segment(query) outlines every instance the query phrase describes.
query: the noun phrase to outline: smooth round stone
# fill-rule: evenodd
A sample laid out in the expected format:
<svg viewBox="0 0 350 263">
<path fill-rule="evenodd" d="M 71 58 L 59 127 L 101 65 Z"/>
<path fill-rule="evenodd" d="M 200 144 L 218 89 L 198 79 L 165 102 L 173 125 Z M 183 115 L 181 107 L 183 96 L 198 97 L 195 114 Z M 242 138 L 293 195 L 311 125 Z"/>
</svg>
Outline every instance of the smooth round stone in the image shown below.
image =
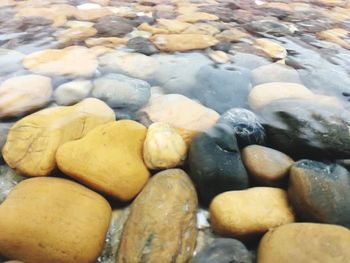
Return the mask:
<svg viewBox="0 0 350 263">
<path fill-rule="evenodd" d="M 190 171 L 190 175 L 196 186 L 201 199 L 205 204 L 209 204 L 212 199 L 217 195 L 225 191 L 245 189 L 249 186 L 248 175 L 242 163 L 240 154 L 236 140 L 233 134 L 233 130 L 226 125 L 216 124 L 215 126 L 200 134 L 196 135 L 193 139 L 190 147 L 188 164 Z"/>
<path fill-rule="evenodd" d="M 30 74 L 32 75 L 26 75 L 14 77 L 6 80 L 0 84 L 0 118 L 6 118 L 10 117 L 19 116 L 27 113 L 32 112 L 41 108 L 48 104 L 50 100 L 52 92 L 52 88 L 51 79 L 45 76 Z"/>
<path fill-rule="evenodd" d="M 24 67 L 33 72 L 38 74 L 49 75 L 61 75 L 70 77 L 89 76 L 93 75 L 95 72 L 98 64 L 97 62 L 96 55 L 88 49 L 84 47 L 80 46 L 72 46 L 62 49 L 49 49 L 32 53 L 28 55 L 24 58 L 22 62 Z"/>
<path fill-rule="evenodd" d="M 144 143 L 143 150 L 143 158 L 146 165 L 150 169 L 161 169 L 172 168 L 178 166 L 182 164 L 186 158 L 187 152 L 187 147 L 186 143 L 179 133 L 173 127 L 166 123 L 157 122 L 159 123 L 154 123 L 148 127 L 147 135 Z"/>
<path fill-rule="evenodd" d="M 267 135 L 269 145 L 273 148 L 287 154 L 296 159 L 307 158 L 311 158 L 346 159 L 350 158 L 350 139 L 349 135 L 350 117 L 347 110 L 340 106 L 333 106 L 325 104 L 319 101 L 291 99 L 286 99 L 273 102 L 261 109 L 259 113 Z"/>
<path fill-rule="evenodd" d="M 256 187 L 245 190 L 225 192 L 215 197 L 210 206 L 210 219 L 214 232 L 215 232 L 221 235 L 235 237 L 241 239 L 247 240 L 258 237 L 261 234 L 265 233 L 271 228 L 277 227 L 281 225 L 295 222 L 294 214 L 289 204 L 286 191 L 278 188 L 266 187 Z"/>
<path fill-rule="evenodd" d="M 267 83 L 255 86 L 249 94 L 249 106 L 255 110 L 260 108 L 274 101 L 278 100 L 291 98 L 304 99 L 310 99 L 314 96 L 313 92 L 304 86 L 300 84 L 295 83 L 279 82 L 274 82 L 270 83 Z"/>
<path fill-rule="evenodd" d="M 91 81 L 87 80 L 77 80 L 75 81 L 67 82 L 59 86 L 55 89 L 54 96 L 55 101 L 58 105 L 62 105 L 65 106 L 74 104 L 82 100 L 87 97 L 92 89 L 93 86 Z"/>
<path fill-rule="evenodd" d="M 320 263 L 342 263 L 350 261 L 350 253 L 349 249 L 350 237 L 350 231 L 346 228 L 334 225 L 307 223 L 295 223 L 281 226 L 276 229 L 272 229 L 264 236 L 259 245 L 258 252 L 258 263 L 265 263 L 277 262 L 290 263 L 298 262 L 303 263 L 315 262 Z"/>
<path fill-rule="evenodd" d="M 334 224 L 350 227 L 350 173 L 343 167 L 337 164 L 332 163 L 328 164 L 310 160 L 302 160 L 295 163 L 291 169 L 288 190 L 288 196 L 299 218 L 304 221 Z"/>
<path fill-rule="evenodd" d="M 132 110 L 136 110 L 138 109 L 147 103 L 150 97 L 150 90 L 151 86 L 145 81 L 125 76 L 125 75 L 111 73 L 94 80 L 93 83 L 92 96 L 96 98 L 100 99 L 106 102 L 110 107 L 115 108 L 119 108 Z"/>
<path fill-rule="evenodd" d="M 16 173 L 16 172 L 9 167 L 5 165 L 1 165 L 0 168 L 0 204 L 5 200 L 7 196 L 14 187 L 20 182 L 25 179 L 25 178 Z"/>
<path fill-rule="evenodd" d="M 6 143 L 2 151 L 4 159 L 9 166 L 21 174 L 29 176 L 48 176 L 56 167 L 55 155 L 59 146 L 71 140 L 77 140 L 84 136 L 91 130 L 99 125 L 114 121 L 115 119 L 115 114 L 105 103 L 97 99 L 90 98 L 82 101 L 76 105 L 48 108 L 32 114 L 21 119 L 12 126 L 8 134 Z"/>
<path fill-rule="evenodd" d="M 122 37 L 133 30 L 134 27 L 131 21 L 122 17 L 114 16 L 106 16 L 98 19 L 94 26 L 97 30 L 98 34 L 102 36 L 115 37 Z"/>
<path fill-rule="evenodd" d="M 131 53 L 120 51 L 114 51 L 116 52 L 111 52 L 104 55 L 99 58 L 99 64 L 103 71 L 123 74 L 131 77 L 146 80 L 152 79 L 154 75 L 159 66 L 158 62 L 152 57 L 147 56 L 139 53 Z"/>
<path fill-rule="evenodd" d="M 156 47 L 160 50 L 166 52 L 173 52 L 180 51 L 178 52 L 188 51 L 192 50 L 205 49 L 214 45 L 218 43 L 218 40 L 211 36 L 202 34 L 157 34 L 153 36 L 150 39 Z"/>
<path fill-rule="evenodd" d="M 254 86 L 267 83 L 274 82 L 286 82 L 302 84 L 297 71 L 291 67 L 282 64 L 272 63 L 273 64 L 266 65 L 259 67 L 252 71 L 252 81 Z"/>
<path fill-rule="evenodd" d="M 108 202 L 100 195 L 74 182 L 65 179 L 45 177 L 47 178 L 34 178 L 22 181 L 10 193 L 6 199 L 0 206 L 0 227 L 2 231 L 0 239 L 0 253 L 10 259 L 16 259 L 25 262 L 65 262 L 69 263 L 78 262 L 86 263 L 95 261 L 102 250 L 105 236 L 107 232 L 111 214 L 111 208 Z"/>
<path fill-rule="evenodd" d="M 265 144 L 266 135 L 263 127 L 258 117 L 252 112 L 243 108 L 233 108 L 222 114 L 217 123 L 224 123 L 230 126 L 233 130 L 236 137 L 238 143 L 240 147 L 242 147 L 253 144 Z"/>
<path fill-rule="evenodd" d="M 274 149 L 258 145 L 251 145 L 244 148 L 242 152 L 242 159 L 245 166 L 247 170 L 254 180 L 260 184 L 268 186 L 277 186 L 282 184 L 285 180 L 289 174 L 290 168 L 294 162 L 290 157 L 285 154 Z"/>
<path fill-rule="evenodd" d="M 142 150 L 147 130 L 144 126 L 134 121 L 125 120 L 115 122 L 111 122 L 100 126 L 94 129 L 81 139 L 66 143 L 57 150 L 56 157 L 57 164 L 60 170 L 69 176 L 95 190 L 122 201 L 130 201 L 138 194 L 146 183 L 149 177 L 149 172 L 142 159 Z"/>
<path fill-rule="evenodd" d="M 145 260 L 148 262 L 187 262 L 191 259 L 195 246 L 197 233 L 196 224 L 196 215 L 198 203 L 195 189 L 190 179 L 186 173 L 179 169 L 168 169 L 153 176 L 142 191 L 137 197 L 132 204 L 130 214 L 124 228 L 116 261 L 116 263 L 131 262 L 141 262 Z"/>
<path fill-rule="evenodd" d="M 244 244 L 239 241 L 234 239 L 224 238 L 217 238 L 207 246 L 203 248 L 200 252 L 195 255 L 191 261 L 191 263 L 213 263 L 211 262 L 220 263 L 253 263 L 253 259 Z"/>
<path fill-rule="evenodd" d="M 146 55 L 152 55 L 160 52 L 159 51 L 156 47 L 155 47 L 151 41 L 146 38 L 142 37 L 137 37 L 130 39 L 127 43 L 127 47 L 134 50 L 134 52 L 137 52 Z"/>
<path fill-rule="evenodd" d="M 155 72 L 153 81 L 155 85 L 159 85 L 168 93 L 174 93 L 186 95 L 191 95 L 192 90 L 195 89 L 198 84 L 197 77 L 198 72 L 203 66 L 207 65 L 212 64 L 212 61 L 206 56 L 200 53 L 180 53 L 173 55 L 165 54 L 161 54 L 153 56 L 159 64 L 159 66 Z"/>
<path fill-rule="evenodd" d="M 192 95 L 206 106 L 222 113 L 234 107 L 241 107 L 245 106 L 250 90 L 250 74 L 248 70 L 228 65 L 209 65 L 201 68 L 196 76 L 197 82 L 196 88 L 193 90 Z"/>
</svg>

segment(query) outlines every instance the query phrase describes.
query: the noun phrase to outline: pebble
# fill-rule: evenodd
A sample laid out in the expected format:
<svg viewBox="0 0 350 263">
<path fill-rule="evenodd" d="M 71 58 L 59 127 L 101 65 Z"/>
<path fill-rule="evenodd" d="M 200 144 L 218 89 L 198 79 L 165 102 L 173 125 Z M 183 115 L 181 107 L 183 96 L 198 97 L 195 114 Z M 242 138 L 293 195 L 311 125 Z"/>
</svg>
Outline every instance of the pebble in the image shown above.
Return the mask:
<svg viewBox="0 0 350 263">
<path fill-rule="evenodd" d="M 172 127 L 166 123 L 157 122 L 159 123 L 154 123 L 149 126 L 143 148 L 143 158 L 146 165 L 149 169 L 162 169 L 173 168 L 181 165 L 185 161 L 187 153 L 187 147 L 186 143 L 179 133 Z"/>
<path fill-rule="evenodd" d="M 138 194 L 146 183 L 149 177 L 149 173 L 142 159 L 142 149 L 147 130 L 144 126 L 136 122 L 128 120 L 115 121 L 100 126 L 94 129 L 81 139 L 65 143 L 57 149 L 56 158 L 58 168 L 67 175 L 95 190 L 122 201 L 130 201 Z"/>
<path fill-rule="evenodd" d="M 47 77 L 39 75 L 29 74 L 31 75 L 26 75 L 14 77 L 6 80 L 0 84 L 0 118 L 7 118 L 16 116 L 20 116 L 34 111 L 42 108 L 47 105 L 50 101 L 53 90 L 52 88 L 51 79 Z"/>
<path fill-rule="evenodd" d="M 30 115 L 16 122 L 10 129 L 5 146 L 3 148 L 3 157 L 7 164 L 21 174 L 33 177 L 38 176 L 46 176 L 50 174 L 56 166 L 55 154 L 59 146 L 71 140 L 76 140 L 82 137 L 89 131 L 99 125 L 110 122 L 115 120 L 114 112 L 103 102 L 97 99 L 90 98 L 72 106 L 67 106 L 48 108 Z"/>
<path fill-rule="evenodd" d="M 75 80 L 73 81 L 67 82 L 63 84 L 62 84 L 56 88 L 54 94 L 54 98 L 55 102 L 59 105 L 66 106 L 72 105 L 79 102 L 85 98 L 89 95 L 93 87 L 92 82 L 89 80 Z"/>
<path fill-rule="evenodd" d="M 118 74 L 110 73 L 94 80 L 93 83 L 92 96 L 106 102 L 111 108 L 125 109 L 132 110 L 136 110 L 140 108 L 145 105 L 148 101 L 150 97 L 150 90 L 151 86 L 146 82 L 142 80 L 137 79 L 128 77 L 124 75 Z"/>
<path fill-rule="evenodd" d="M 210 206 L 210 219 L 214 232 L 223 235 L 237 238 L 245 240 L 253 239 L 273 228 L 286 224 L 293 223 L 295 219 L 293 211 L 289 205 L 286 191 L 277 188 L 267 187 L 255 187 L 247 190 L 225 192 L 215 197 Z"/>
<path fill-rule="evenodd" d="M 6 199 L 0 206 L 0 227 L 2 231 L 0 239 L 0 253 L 8 258 L 16 259 L 26 262 L 94 262 L 102 251 L 104 238 L 107 232 L 111 214 L 111 208 L 108 202 L 100 195 L 74 182 L 59 178 L 32 178 L 21 182 L 13 189 Z"/>
</svg>

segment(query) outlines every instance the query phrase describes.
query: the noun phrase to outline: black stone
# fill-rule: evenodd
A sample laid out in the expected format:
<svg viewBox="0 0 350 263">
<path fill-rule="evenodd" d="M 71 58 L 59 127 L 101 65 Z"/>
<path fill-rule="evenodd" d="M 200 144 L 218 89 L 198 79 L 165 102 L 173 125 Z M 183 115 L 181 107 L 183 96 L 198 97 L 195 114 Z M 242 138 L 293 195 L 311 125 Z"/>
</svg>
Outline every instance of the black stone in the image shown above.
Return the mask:
<svg viewBox="0 0 350 263">
<path fill-rule="evenodd" d="M 205 247 L 192 259 L 191 263 L 253 263 L 252 257 L 250 253 L 244 245 L 244 244 L 239 241 L 234 239 L 224 238 L 217 238 L 212 243 Z"/>
<path fill-rule="evenodd" d="M 238 143 L 241 148 L 250 145 L 254 144 L 263 145 L 265 144 L 265 131 L 263 127 L 260 123 L 258 117 L 252 112 L 248 110 L 241 108 L 233 108 L 223 114 L 218 121 L 220 123 L 224 123 L 230 126 L 234 131 Z"/>
<path fill-rule="evenodd" d="M 249 186 L 247 173 L 242 163 L 239 149 L 234 135 L 234 131 L 228 126 L 224 124 L 216 124 L 215 126 L 205 132 L 199 134 L 194 137 L 191 144 L 189 154 L 189 161 L 190 175 L 196 186 L 200 197 L 204 204 L 208 205 L 215 196 L 225 191 L 245 189 Z"/>
<path fill-rule="evenodd" d="M 350 227 L 350 173 L 343 167 L 334 163 L 326 163 L 309 160 L 301 160 L 293 165 L 291 169 L 290 180 L 288 190 L 289 199 L 300 220 L 307 221 L 342 225 L 346 227 Z"/>
<path fill-rule="evenodd" d="M 297 159 L 305 158 L 322 159 L 346 159 L 350 158 L 350 138 L 349 134 L 350 120 L 350 113 L 344 108 L 340 106 L 330 106 L 315 101 L 296 99 L 285 99 L 273 102 L 262 108 L 259 113 L 268 138 L 268 143 L 271 147 L 284 152 Z"/>
</svg>

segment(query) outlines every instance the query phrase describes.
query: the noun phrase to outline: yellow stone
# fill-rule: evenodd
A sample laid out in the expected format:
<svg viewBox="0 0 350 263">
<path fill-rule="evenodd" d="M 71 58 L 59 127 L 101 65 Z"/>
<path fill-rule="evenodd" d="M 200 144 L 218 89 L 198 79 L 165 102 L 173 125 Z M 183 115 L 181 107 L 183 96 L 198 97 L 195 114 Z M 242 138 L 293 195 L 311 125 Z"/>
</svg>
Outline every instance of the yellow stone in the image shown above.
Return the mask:
<svg viewBox="0 0 350 263">
<path fill-rule="evenodd" d="M 154 26 L 152 26 L 147 23 L 142 23 L 138 28 L 138 30 L 144 31 L 148 32 L 152 34 L 167 34 L 170 32 L 167 29 L 163 28 L 158 28 Z"/>
<path fill-rule="evenodd" d="M 35 73 L 39 74 L 48 75 L 62 75 L 71 77 L 86 76 L 90 76 L 94 74 L 98 65 L 98 63 L 95 54 L 85 47 L 79 46 L 72 46 L 62 49 L 49 49 L 32 53 L 26 56 L 22 62 L 24 67 Z"/>
<path fill-rule="evenodd" d="M 350 49 L 350 41 L 348 41 L 346 40 L 350 34 L 347 30 L 339 28 L 335 28 L 333 29 L 332 29 L 316 33 L 316 35 L 319 39 L 324 40 L 335 43 L 346 49 Z"/>
<path fill-rule="evenodd" d="M 79 20 L 88 21 L 92 21 L 105 16 L 112 15 L 114 14 L 112 10 L 111 9 L 106 7 L 101 7 L 103 8 L 89 9 L 78 9 L 75 13 L 74 15 L 75 19 Z"/>
<path fill-rule="evenodd" d="M 97 99 L 89 98 L 73 106 L 66 106 L 45 109 L 30 115 L 20 120 L 13 125 L 9 132 L 6 143 L 3 149 L 3 156 L 8 165 L 20 173 L 29 176 L 48 176 L 56 166 L 55 154 L 59 146 L 69 141 L 80 139 L 88 132 L 99 125 L 114 121 L 115 119 L 115 114 L 105 103 Z"/>
<path fill-rule="evenodd" d="M 100 126 L 91 131 L 82 139 L 66 143 L 58 149 L 56 156 L 57 163 L 60 170 L 71 177 L 93 189 L 123 201 L 128 201 L 134 198 L 141 190 L 149 178 L 149 172 L 142 159 L 142 149 L 147 130 L 144 126 L 134 121 L 128 120 L 120 120 L 122 121 L 113 122 Z"/>
<path fill-rule="evenodd" d="M 268 55 L 272 58 L 277 59 L 283 59 L 287 56 L 287 52 L 285 48 L 275 42 L 272 41 L 267 39 L 259 38 L 261 39 L 256 39 L 255 44 L 261 49 Z"/>
<path fill-rule="evenodd" d="M 70 20 L 65 23 L 65 27 L 72 28 L 79 28 L 84 27 L 89 28 L 93 27 L 94 23 L 85 21 Z"/>
<path fill-rule="evenodd" d="M 102 37 L 98 38 L 90 38 L 85 40 L 85 42 L 86 46 L 90 47 L 99 46 L 103 46 L 109 48 L 114 48 L 127 43 L 128 42 L 128 38 L 109 37 Z"/>
<path fill-rule="evenodd" d="M 186 158 L 187 148 L 185 141 L 177 131 L 167 123 L 158 122 L 153 124 L 149 126 L 143 149 L 143 154 L 144 160 L 146 164 L 149 169 L 157 169 L 172 168 L 181 165 Z"/>
<path fill-rule="evenodd" d="M 293 212 L 289 205 L 286 191 L 277 188 L 267 187 L 256 187 L 245 190 L 225 192 L 215 197 L 210 205 L 210 220 L 214 231 L 221 235 L 230 236 L 243 239 L 254 237 L 269 230 L 270 228 L 293 222 L 295 220 Z"/>
<path fill-rule="evenodd" d="M 211 25 L 204 23 L 197 23 L 195 24 L 191 24 L 190 27 L 189 27 L 182 32 L 184 34 L 199 34 L 208 35 L 212 36 L 220 32 L 217 28 Z"/>
<path fill-rule="evenodd" d="M 230 28 L 232 29 L 225 30 L 215 36 L 216 38 L 222 42 L 238 42 L 245 38 L 249 38 L 250 36 L 249 34 L 245 32 L 235 28 Z"/>
<path fill-rule="evenodd" d="M 100 195 L 74 182 L 59 178 L 32 178 L 21 182 L 11 191 L 7 198 L 0 206 L 0 254 L 10 259 L 20 260 L 27 263 L 50 263 L 54 262 L 67 263 L 88 263 L 95 262 L 103 247 L 111 216 L 111 208 L 108 202 Z"/>
<path fill-rule="evenodd" d="M 205 20 L 214 21 L 220 19 L 215 15 L 211 14 L 202 12 L 194 12 L 192 13 L 188 13 L 180 15 L 176 18 L 180 21 L 185 22 L 194 23 Z"/>
<path fill-rule="evenodd" d="M 95 28 L 91 27 L 76 27 L 65 30 L 58 35 L 58 39 L 60 46 L 69 46 L 81 41 L 82 41 L 97 34 L 97 30 Z"/>
<path fill-rule="evenodd" d="M 168 34 L 170 35 L 162 34 L 158 34 L 151 37 L 151 41 L 162 51 L 170 52 L 181 51 L 187 51 L 199 49 L 205 49 L 218 43 L 218 41 L 213 37 L 208 35 L 198 34 Z"/>
<path fill-rule="evenodd" d="M 63 26 L 66 22 L 66 15 L 58 12 L 55 12 L 55 10 L 48 8 L 43 8 L 45 7 L 39 8 L 29 7 L 25 7 L 19 9 L 16 15 L 17 17 L 21 17 L 36 16 L 42 17 L 53 21 L 53 26 L 58 27 Z"/>
<path fill-rule="evenodd" d="M 158 25 L 159 25 L 168 31 L 172 34 L 177 34 L 182 32 L 186 29 L 192 25 L 190 23 L 182 22 L 177 20 L 163 19 L 158 19 L 157 21 Z"/>
</svg>

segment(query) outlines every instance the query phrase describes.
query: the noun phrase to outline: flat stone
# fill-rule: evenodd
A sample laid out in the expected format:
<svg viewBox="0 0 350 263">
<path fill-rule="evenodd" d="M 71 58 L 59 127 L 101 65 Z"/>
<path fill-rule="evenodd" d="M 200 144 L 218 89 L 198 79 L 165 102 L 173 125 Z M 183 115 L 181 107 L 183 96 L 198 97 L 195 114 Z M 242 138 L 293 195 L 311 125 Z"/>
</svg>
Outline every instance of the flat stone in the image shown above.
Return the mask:
<svg viewBox="0 0 350 263">
<path fill-rule="evenodd" d="M 75 140 L 79 139 L 87 134 L 87 132 L 99 125 L 110 122 L 115 121 L 115 114 L 106 104 L 99 100 L 91 98 L 83 101 L 73 106 L 65 106 L 50 108 L 40 111 L 25 117 L 15 123 L 11 128 L 8 135 L 6 143 L 3 149 L 3 157 L 8 165 L 21 174 L 29 176 L 46 176 L 50 174 L 56 166 L 55 154 L 59 146 L 71 140 Z"/>
<path fill-rule="evenodd" d="M 59 34 L 58 37 L 58 41 L 60 46 L 63 47 L 70 46 L 86 39 L 95 35 L 96 35 L 97 31 L 95 28 L 91 27 L 76 27 L 68 29 L 67 29 Z"/>
<path fill-rule="evenodd" d="M 132 204 L 130 215 L 124 227 L 116 263 L 129 262 L 140 262 L 144 260 L 151 262 L 188 262 L 192 256 L 195 246 L 196 238 L 197 234 L 196 223 L 197 199 L 196 192 L 192 183 L 186 173 L 179 169 L 171 169 L 155 174 Z"/>
<path fill-rule="evenodd" d="M 52 91 L 51 79 L 47 77 L 38 75 L 30 74 L 32 75 L 27 75 L 19 76 L 8 79 L 0 84 L 0 118 L 4 118 L 23 115 L 32 112 L 41 108 L 48 104 L 50 102 Z"/>
<path fill-rule="evenodd" d="M 95 261 L 102 250 L 105 236 L 107 232 L 111 214 L 110 204 L 100 195 L 74 182 L 59 178 L 32 178 L 21 182 L 13 189 L 6 199 L 0 206 L 0 226 L 2 230 L 0 240 L 0 253 L 8 258 L 30 263 L 39 262 L 65 262 L 69 263 L 78 262 L 86 263 Z"/>
<path fill-rule="evenodd" d="M 142 159 L 142 149 L 147 130 L 144 126 L 136 122 L 128 120 L 120 120 L 122 121 L 113 122 L 102 125 L 93 130 L 81 139 L 66 143 L 57 149 L 56 159 L 59 169 L 69 176 L 95 190 L 122 201 L 129 201 L 135 197 L 141 190 L 146 183 L 149 177 L 149 173 Z"/>
</svg>

